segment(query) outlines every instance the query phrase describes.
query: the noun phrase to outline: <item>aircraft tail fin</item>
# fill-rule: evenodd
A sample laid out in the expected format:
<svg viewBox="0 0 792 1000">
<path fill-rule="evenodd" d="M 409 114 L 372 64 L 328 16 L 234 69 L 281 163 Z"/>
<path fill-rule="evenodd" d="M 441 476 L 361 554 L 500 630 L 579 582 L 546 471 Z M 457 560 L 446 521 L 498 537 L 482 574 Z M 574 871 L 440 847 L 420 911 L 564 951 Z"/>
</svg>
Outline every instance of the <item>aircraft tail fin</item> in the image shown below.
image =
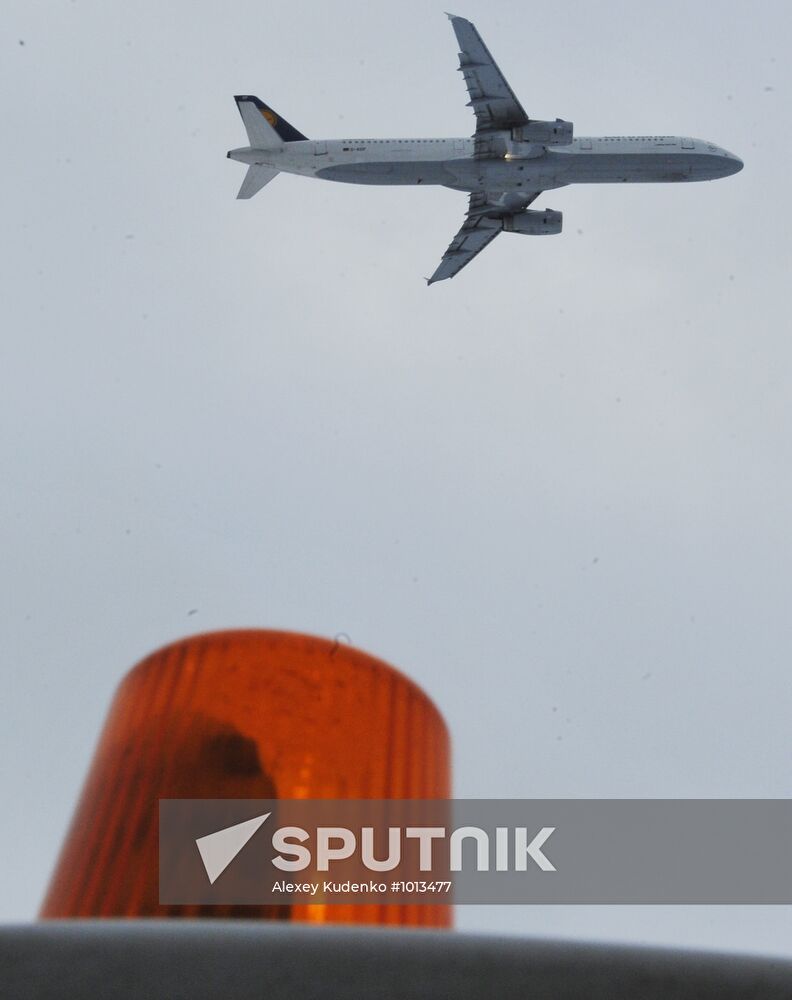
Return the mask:
<svg viewBox="0 0 792 1000">
<path fill-rule="evenodd" d="M 280 172 L 275 168 L 264 165 L 252 164 L 249 167 L 239 191 L 237 195 L 237 199 L 248 199 L 252 197 L 275 177 Z"/>
<path fill-rule="evenodd" d="M 266 148 L 296 141 L 306 141 L 307 137 L 300 132 L 255 96 L 236 96 L 235 100 L 247 132 L 251 148 Z"/>
</svg>

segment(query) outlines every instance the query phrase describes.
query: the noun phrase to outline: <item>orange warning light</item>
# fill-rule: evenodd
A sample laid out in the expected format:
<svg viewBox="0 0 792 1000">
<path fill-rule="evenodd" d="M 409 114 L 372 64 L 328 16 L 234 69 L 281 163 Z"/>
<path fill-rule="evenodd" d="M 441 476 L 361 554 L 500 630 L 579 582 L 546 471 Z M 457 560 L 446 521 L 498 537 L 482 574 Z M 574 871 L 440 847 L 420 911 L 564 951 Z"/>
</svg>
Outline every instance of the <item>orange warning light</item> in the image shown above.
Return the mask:
<svg viewBox="0 0 792 1000">
<path fill-rule="evenodd" d="M 295 920 L 318 923 L 370 923 L 436 927 L 451 926 L 452 910 L 448 904 L 408 905 L 349 904 L 274 906 L 161 906 L 158 901 L 158 802 L 163 798 L 322 799 L 447 799 L 450 793 L 449 738 L 442 716 L 420 688 L 384 662 L 341 643 L 292 633 L 260 630 L 238 630 L 198 635 L 170 645 L 142 660 L 122 681 L 113 703 L 81 797 L 40 913 L 42 917 L 232 917 Z"/>
</svg>

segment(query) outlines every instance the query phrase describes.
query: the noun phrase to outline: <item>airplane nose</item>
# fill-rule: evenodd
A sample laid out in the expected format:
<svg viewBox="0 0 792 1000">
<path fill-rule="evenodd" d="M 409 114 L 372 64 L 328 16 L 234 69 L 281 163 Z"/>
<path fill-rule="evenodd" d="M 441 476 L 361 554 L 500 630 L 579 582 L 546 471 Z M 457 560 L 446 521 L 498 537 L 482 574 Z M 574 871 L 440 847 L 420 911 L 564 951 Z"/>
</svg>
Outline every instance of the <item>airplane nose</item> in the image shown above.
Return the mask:
<svg viewBox="0 0 792 1000">
<path fill-rule="evenodd" d="M 725 160 L 725 175 L 728 176 L 736 173 L 742 170 L 744 166 L 743 160 L 731 153 L 726 153 L 724 158 Z"/>
</svg>

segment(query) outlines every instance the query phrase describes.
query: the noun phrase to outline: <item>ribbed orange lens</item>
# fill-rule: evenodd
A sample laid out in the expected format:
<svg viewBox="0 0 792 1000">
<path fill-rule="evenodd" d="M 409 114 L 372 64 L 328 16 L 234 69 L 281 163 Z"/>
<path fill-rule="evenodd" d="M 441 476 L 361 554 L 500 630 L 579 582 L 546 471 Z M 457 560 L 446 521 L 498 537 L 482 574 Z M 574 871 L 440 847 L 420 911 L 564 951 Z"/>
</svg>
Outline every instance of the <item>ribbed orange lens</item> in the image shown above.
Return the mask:
<svg viewBox="0 0 792 1000">
<path fill-rule="evenodd" d="M 450 926 L 452 909 L 449 905 L 160 906 L 158 902 L 158 800 L 165 798 L 396 799 L 440 799 L 449 797 L 449 743 L 446 727 L 437 709 L 417 686 L 385 663 L 343 644 L 292 633 L 253 630 L 221 632 L 190 638 L 159 650 L 138 664 L 121 682 L 42 909 L 41 917 L 242 917 L 320 922 Z"/>
</svg>

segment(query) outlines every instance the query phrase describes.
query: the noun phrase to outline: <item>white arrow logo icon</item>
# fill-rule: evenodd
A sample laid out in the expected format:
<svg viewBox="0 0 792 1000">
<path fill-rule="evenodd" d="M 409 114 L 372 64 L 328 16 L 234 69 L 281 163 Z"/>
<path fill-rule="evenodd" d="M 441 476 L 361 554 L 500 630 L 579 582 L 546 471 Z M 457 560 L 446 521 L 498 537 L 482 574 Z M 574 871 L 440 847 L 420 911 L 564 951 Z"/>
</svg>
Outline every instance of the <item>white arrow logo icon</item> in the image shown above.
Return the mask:
<svg viewBox="0 0 792 1000">
<path fill-rule="evenodd" d="M 196 839 L 196 844 L 200 853 L 210 884 L 213 884 L 244 847 L 271 814 L 267 813 L 216 832 Z"/>
</svg>

